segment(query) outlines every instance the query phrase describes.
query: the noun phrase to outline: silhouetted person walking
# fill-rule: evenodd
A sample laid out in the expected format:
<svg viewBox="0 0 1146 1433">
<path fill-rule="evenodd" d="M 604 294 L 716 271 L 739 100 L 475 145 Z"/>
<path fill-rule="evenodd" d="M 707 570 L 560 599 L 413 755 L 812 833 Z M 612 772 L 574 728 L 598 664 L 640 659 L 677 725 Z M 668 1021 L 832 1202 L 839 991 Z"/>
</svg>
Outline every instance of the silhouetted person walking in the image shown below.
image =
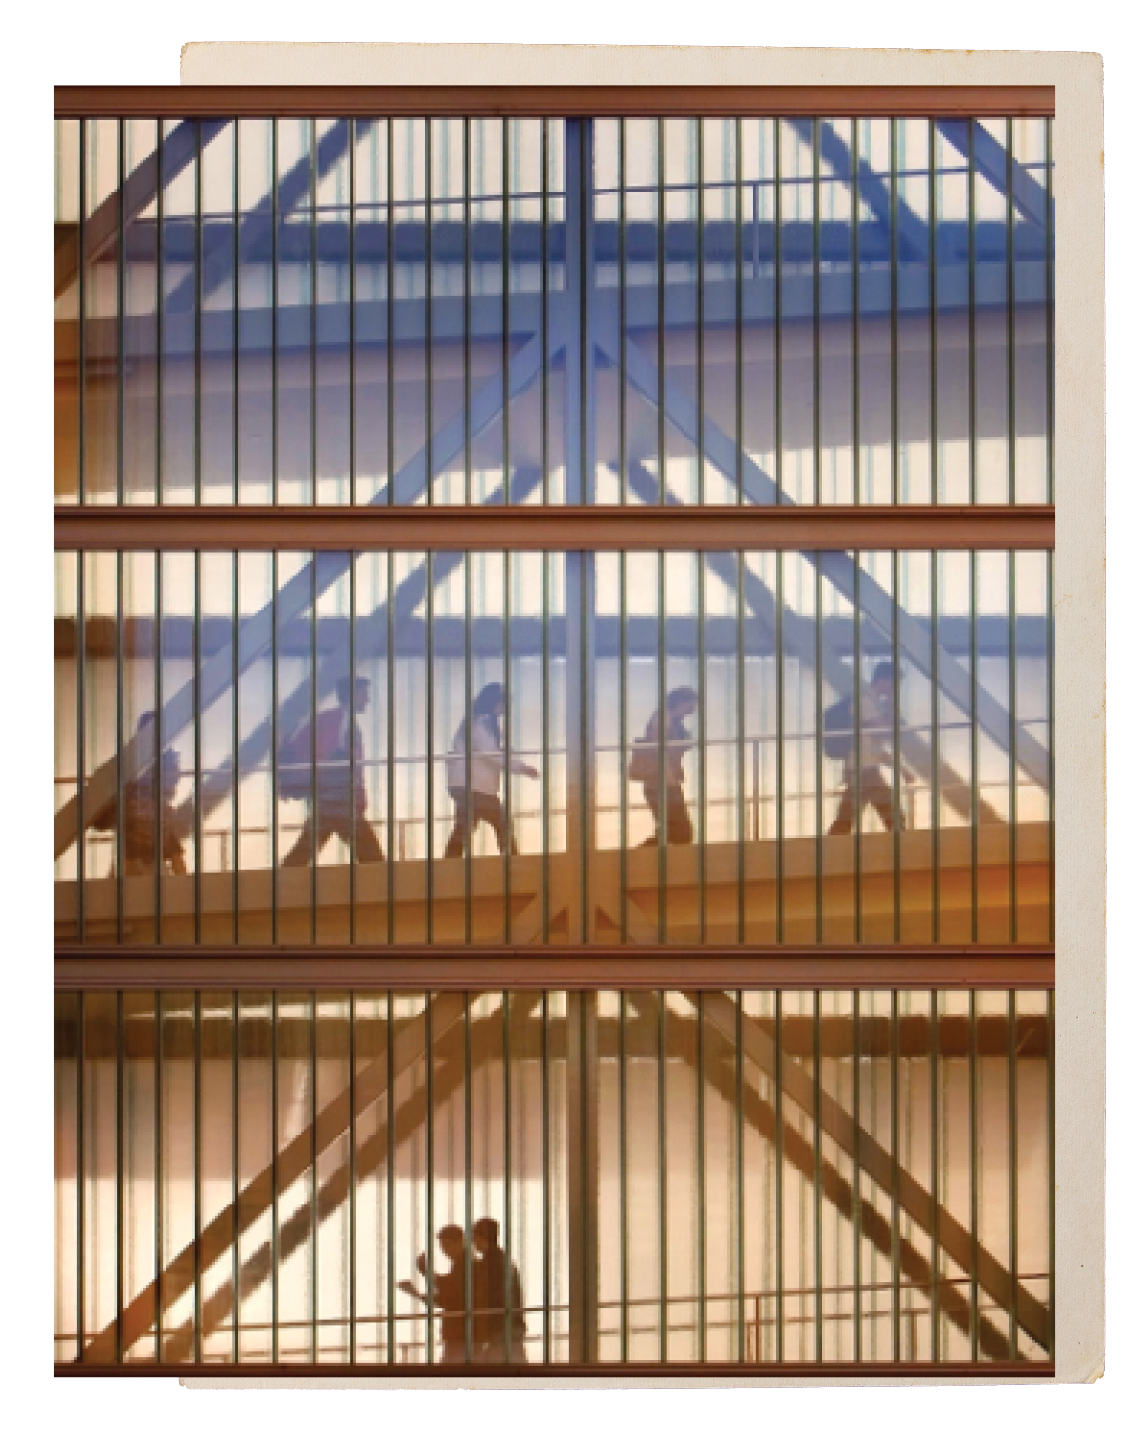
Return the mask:
<svg viewBox="0 0 1146 1433">
<path fill-rule="evenodd" d="M 837 812 L 828 834 L 849 834 L 868 804 L 874 808 L 885 829 L 903 825 L 902 811 L 896 812 L 893 786 L 883 777 L 881 767 L 892 767 L 894 759 L 893 741 L 896 669 L 893 663 L 885 661 L 875 667 L 871 682 L 860 695 L 860 754 L 856 753 L 856 727 L 852 697 L 845 697 L 824 713 L 824 744 L 827 754 L 843 760 L 843 789 Z"/>
<path fill-rule="evenodd" d="M 503 687 L 496 682 L 484 686 L 473 702 L 470 714 L 459 725 L 446 763 L 447 787 L 455 805 L 455 825 L 444 851 L 446 857 L 460 856 L 469 844 L 469 835 L 483 820 L 493 828 L 500 853 L 516 849 L 509 832 L 501 796 L 502 779 L 507 771 L 538 778 L 538 769 L 519 759 L 507 757 L 501 724 L 506 708 Z M 467 742 L 469 755 L 469 810 L 467 819 Z"/>
<path fill-rule="evenodd" d="M 473 1225 L 473 1243 L 476 1256 L 474 1266 L 474 1345 L 477 1361 L 493 1363 L 522 1363 L 526 1361 L 524 1344 L 525 1322 L 519 1272 L 498 1243 L 499 1225 L 497 1220 L 484 1216 Z M 509 1353 L 507 1357 L 507 1324 L 509 1339 Z"/>
<path fill-rule="evenodd" d="M 426 1281 L 426 1292 L 420 1291 L 411 1280 L 402 1280 L 398 1286 L 404 1292 L 441 1310 L 442 1363 L 460 1363 L 465 1361 L 465 1236 L 460 1226 L 449 1224 L 438 1230 L 438 1243 L 443 1254 L 449 1262 L 449 1269 L 441 1274 L 427 1264 L 426 1254 L 419 1254 L 415 1262 L 418 1271 Z"/>
<path fill-rule="evenodd" d="M 366 817 L 367 798 L 363 765 L 363 743 L 356 716 L 367 709 L 371 687 L 368 679 L 343 677 L 336 683 L 337 706 L 318 713 L 314 729 L 314 760 L 315 790 L 311 793 L 311 725 L 307 723 L 279 748 L 279 793 L 288 799 L 307 799 L 311 808 L 299 838 L 282 863 L 285 867 L 306 866 L 332 835 L 338 835 L 349 848 L 352 842 L 357 862 L 379 862 L 385 858 L 373 829 Z"/>
<path fill-rule="evenodd" d="M 697 710 L 698 700 L 694 689 L 682 685 L 667 694 L 664 709 L 664 814 L 661 809 L 661 737 L 662 715 L 660 708 L 652 713 L 642 737 L 633 743 L 628 775 L 630 780 L 639 782 L 655 824 L 655 833 L 641 844 L 645 846 L 658 846 L 663 827 L 669 844 L 689 844 L 693 839 L 693 828 L 685 803 L 683 791 L 684 776 L 683 757 L 695 742 L 685 725 L 685 719 Z"/>
</svg>

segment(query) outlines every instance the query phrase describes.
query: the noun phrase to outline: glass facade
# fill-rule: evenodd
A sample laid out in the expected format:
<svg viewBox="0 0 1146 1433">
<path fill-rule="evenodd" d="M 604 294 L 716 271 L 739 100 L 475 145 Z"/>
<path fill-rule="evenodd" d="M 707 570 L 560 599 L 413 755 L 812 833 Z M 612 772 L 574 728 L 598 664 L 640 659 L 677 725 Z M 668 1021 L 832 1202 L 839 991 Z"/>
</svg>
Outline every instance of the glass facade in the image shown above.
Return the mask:
<svg viewBox="0 0 1146 1433">
<path fill-rule="evenodd" d="M 1054 998 L 1053 119 L 1039 116 L 662 117 L 62 116 L 55 120 L 55 1356 L 57 1364 L 533 1366 L 1054 1368 Z"/>
<path fill-rule="evenodd" d="M 666 991 L 403 993 L 139 991 L 56 995 L 56 1360 L 233 1363 L 662 1363 L 961 1362 L 1045 1358 L 1052 1350 L 1049 1152 L 1053 996 L 1040 992 Z M 426 1253 L 440 1303 L 431 1311 L 419 1255 Z M 498 1224 L 493 1249 L 479 1247 L 488 1220 Z M 577 1090 L 585 1089 L 591 1118 L 581 1125 Z M 590 1017 L 592 1045 L 577 1039 Z"/>
</svg>

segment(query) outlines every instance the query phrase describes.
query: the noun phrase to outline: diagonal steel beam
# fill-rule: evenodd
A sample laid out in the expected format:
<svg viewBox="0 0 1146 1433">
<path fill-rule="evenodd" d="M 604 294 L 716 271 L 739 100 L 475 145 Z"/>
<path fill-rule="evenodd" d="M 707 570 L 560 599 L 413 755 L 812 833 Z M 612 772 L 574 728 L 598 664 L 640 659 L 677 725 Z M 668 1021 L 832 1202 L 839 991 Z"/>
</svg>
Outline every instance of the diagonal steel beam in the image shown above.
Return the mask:
<svg viewBox="0 0 1146 1433">
<path fill-rule="evenodd" d="M 1015 157 L 1008 160 L 1006 150 L 979 121 L 973 121 L 974 129 L 973 143 L 975 170 L 1000 194 L 1007 197 L 1021 216 L 1044 230 L 1047 226 L 1047 192 Z M 965 123 L 952 120 L 941 120 L 937 122 L 938 133 L 965 159 L 970 160 L 971 144 L 968 138 L 969 131 Z M 1053 200 L 1050 217 L 1053 230 Z"/>
<path fill-rule="evenodd" d="M 319 553 L 288 582 L 272 602 L 240 624 L 236 660 L 229 641 L 212 658 L 199 676 L 199 705 L 204 711 L 228 689 L 233 681 L 235 661 L 241 674 L 271 647 L 273 620 L 282 628 L 308 610 L 312 599 L 312 562 L 314 566 L 314 599 L 321 595 L 339 575 L 338 554 Z M 431 438 L 430 445 L 438 471 L 464 450 L 467 432 L 477 434 L 495 420 L 502 407 L 526 389 L 541 370 L 542 348 L 540 336 L 534 335 L 510 361 L 507 384 L 499 370 L 472 400 L 469 413 L 459 413 Z M 397 473 L 390 488 L 384 487 L 363 510 L 386 507 L 391 498 L 391 489 L 407 503 L 425 491 L 426 447 L 422 448 Z M 112 757 L 93 773 L 84 786 L 84 819 L 86 825 L 117 796 L 117 757 Z M 170 698 L 163 710 L 159 730 L 172 737 L 195 720 L 195 683 L 192 679 Z M 56 813 L 54 828 L 55 854 L 57 858 L 78 838 L 77 800 L 75 796 Z M 131 738 L 117 756 L 123 765 L 125 785 L 137 776 L 150 757 L 150 733 Z M 551 342 L 550 350 L 560 348 L 560 342 Z"/>
<path fill-rule="evenodd" d="M 343 1091 L 318 1113 L 315 1123 L 302 1130 L 278 1154 L 276 1160 L 257 1174 L 240 1193 L 237 1202 L 229 1205 L 172 1259 L 157 1281 L 150 1283 L 123 1309 L 119 1319 L 108 1324 L 83 1350 L 82 1362 L 114 1363 L 117 1344 L 117 1322 L 120 1330 L 119 1348 L 127 1349 L 154 1326 L 157 1303 L 163 1313 L 194 1287 L 197 1267 L 201 1273 L 230 1252 L 235 1241 L 272 1207 L 275 1199 L 310 1168 L 313 1160 L 349 1131 L 354 1120 L 387 1093 L 388 1057 L 384 1053 L 356 1075 L 353 1109 L 349 1089 Z M 393 1071 L 396 1076 L 426 1055 L 425 1020 L 410 1022 L 394 1043 Z M 430 1027 L 441 1036 L 462 1018 L 470 996 L 452 992 L 432 996 Z"/>
<path fill-rule="evenodd" d="M 852 165 L 852 151 L 846 141 L 829 125 L 820 124 L 821 156 L 838 180 L 856 189 L 871 210 L 878 223 L 890 236 L 892 212 L 890 176 L 878 176 L 869 163 L 856 154 Z M 900 195 L 896 195 L 895 226 L 899 243 L 916 261 L 927 261 L 930 252 L 928 227 Z M 811 119 L 792 119 L 787 122 L 809 149 L 813 149 L 813 124 Z"/>
<path fill-rule="evenodd" d="M 858 599 L 861 608 L 888 636 L 898 627 L 900 650 L 920 671 L 930 671 L 932 658 L 930 636 L 870 575 L 858 568 L 855 559 L 846 552 L 822 552 L 821 572 L 850 603 Z M 975 685 L 975 716 L 979 728 L 1005 753 L 1011 753 L 1011 717 L 980 682 L 974 683 L 967 670 L 941 646 L 934 678 L 943 693 L 962 714 L 971 719 L 973 705 L 963 689 Z M 703 426 L 703 454 L 735 486 L 739 467 L 743 475 L 745 495 L 755 504 L 792 503 L 747 452 L 738 452 L 735 444 L 707 414 Z M 630 382 L 655 406 L 659 400 L 657 375 L 652 365 L 631 338 L 624 345 L 624 366 L 609 335 L 600 331 L 594 338 L 606 361 L 623 370 Z M 699 449 L 702 439 L 695 401 L 683 395 L 666 379 L 663 385 L 666 418 Z M 1014 734 L 1014 758 L 1032 780 L 1045 791 L 1049 781 L 1048 751 L 1028 732 L 1019 727 Z"/>
<path fill-rule="evenodd" d="M 905 1169 L 896 1163 L 889 1152 L 822 1088 L 818 1090 L 802 1064 L 789 1056 L 782 1056 L 782 1085 L 784 1093 L 809 1117 L 816 1118 L 817 1101 L 822 1132 L 846 1155 L 850 1157 L 929 1235 L 934 1233 L 942 1250 L 969 1275 L 974 1269 L 979 1283 L 1001 1310 L 1014 1310 L 1020 1327 L 1044 1349 L 1049 1349 L 1050 1313 L 1022 1284 L 1017 1284 L 1017 1301 L 1011 1273 L 980 1243 L 974 1242 L 969 1232 Z M 763 1071 L 775 1070 L 776 1047 L 774 1038 L 755 1021 L 745 1016 L 741 1022 L 742 1047 L 746 1056 Z M 706 995 L 702 1008 L 716 1029 L 735 1047 L 737 1008 L 729 996 L 719 993 Z M 701 1004 L 696 994 L 684 993 L 700 1013 Z"/>
<path fill-rule="evenodd" d="M 775 595 L 755 573 L 744 571 L 744 587 L 748 608 L 775 634 L 777 629 Z M 966 780 L 947 763 L 940 759 L 939 774 L 942 795 L 952 809 L 969 820 L 972 813 L 972 795 Z M 900 753 L 907 765 L 924 779 L 930 780 L 932 743 L 917 732 L 900 731 Z M 785 621 L 786 644 L 809 670 L 816 666 L 815 629 L 806 622 Z M 852 690 L 854 676 L 838 655 L 824 644 L 820 656 L 822 673 L 835 692 L 844 693 Z M 649 504 L 657 502 L 659 494 L 656 482 L 640 461 L 633 459 L 629 466 L 629 482 L 637 496 Z M 705 561 L 730 590 L 736 591 L 737 567 L 733 558 L 717 552 L 705 553 Z M 996 822 L 1000 819 L 992 807 L 980 796 L 977 816 L 982 823 Z M 683 506 L 678 499 L 668 495 L 668 505 Z"/>
<path fill-rule="evenodd" d="M 55 297 L 59 297 L 75 279 L 80 266 L 82 233 L 82 262 L 86 264 L 99 257 L 118 237 L 120 226 L 120 200 L 123 207 L 122 221 L 125 226 L 153 201 L 162 189 L 180 175 L 195 158 L 198 151 L 195 120 L 184 120 L 162 139 L 158 152 L 153 152 L 127 176 L 122 191 L 113 192 L 91 215 L 82 218 L 76 232 L 55 251 Z M 205 119 L 199 122 L 202 146 L 210 143 L 225 129 L 227 121 Z"/>
</svg>

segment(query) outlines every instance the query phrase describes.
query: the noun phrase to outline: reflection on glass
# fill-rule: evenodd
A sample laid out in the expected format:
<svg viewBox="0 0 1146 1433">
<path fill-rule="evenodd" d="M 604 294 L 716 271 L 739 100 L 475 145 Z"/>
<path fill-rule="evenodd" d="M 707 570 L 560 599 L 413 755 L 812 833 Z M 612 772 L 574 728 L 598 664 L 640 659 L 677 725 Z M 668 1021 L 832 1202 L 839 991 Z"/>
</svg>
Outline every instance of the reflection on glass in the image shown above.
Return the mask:
<svg viewBox="0 0 1146 1433">
<path fill-rule="evenodd" d="M 81 256 L 81 121 L 55 120 L 54 229 L 54 354 L 55 374 L 54 397 L 54 490 L 56 503 L 75 503 L 80 497 L 80 457 L 81 305 L 80 292 L 82 267 Z"/>
<path fill-rule="evenodd" d="M 234 503 L 238 497 L 237 446 L 239 428 L 237 419 L 238 261 L 240 230 L 237 211 L 239 124 L 227 120 L 210 137 L 202 125 L 200 131 L 202 147 L 198 162 L 201 177 L 200 338 L 200 360 L 202 379 L 195 392 L 199 407 L 199 476 L 201 501 L 212 503 Z"/>
<path fill-rule="evenodd" d="M 179 218 L 168 213 L 169 187 L 137 212 L 124 214 L 123 303 L 123 400 L 122 423 L 124 497 L 127 502 L 155 503 L 158 482 L 169 455 L 165 425 L 168 415 L 166 383 L 161 383 L 160 337 L 162 333 L 164 369 L 167 347 L 173 342 L 162 283 L 169 272 L 169 250 L 175 250 L 176 240 L 167 241 Z M 155 120 L 131 120 L 123 123 L 124 174 L 138 183 L 138 170 L 154 169 L 158 155 L 158 126 Z M 191 387 L 184 381 L 183 390 L 190 399 Z"/>
</svg>

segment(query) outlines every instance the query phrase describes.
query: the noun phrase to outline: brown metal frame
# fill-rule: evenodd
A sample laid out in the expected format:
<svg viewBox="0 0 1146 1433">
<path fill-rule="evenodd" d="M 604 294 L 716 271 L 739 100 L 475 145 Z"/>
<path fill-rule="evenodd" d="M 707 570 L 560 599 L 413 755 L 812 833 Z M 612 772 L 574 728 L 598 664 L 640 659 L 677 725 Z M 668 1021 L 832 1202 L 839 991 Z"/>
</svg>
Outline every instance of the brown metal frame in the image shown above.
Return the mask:
<svg viewBox="0 0 1146 1433">
<path fill-rule="evenodd" d="M 847 505 L 831 507 L 703 505 L 687 507 L 621 506 L 374 507 L 288 506 L 229 507 L 169 506 L 111 508 L 91 505 L 55 509 L 54 536 L 56 550 L 404 550 L 408 549 L 520 551 L 549 550 L 833 550 L 859 548 L 874 550 L 1051 550 L 1055 541 L 1054 506 Z"/>
<path fill-rule="evenodd" d="M 195 989 L 202 990 L 276 990 L 352 988 L 357 991 L 408 991 L 664 989 L 706 990 L 753 989 L 1047 990 L 1055 986 L 1053 945 L 932 947 L 924 946 L 774 946 L 750 948 L 594 946 L 590 947 L 476 946 L 468 948 L 418 945 L 379 950 L 352 946 L 270 946 L 266 947 L 120 946 L 56 946 L 55 987 L 61 990 Z"/>
<path fill-rule="evenodd" d="M 822 115 L 867 117 L 1054 116 L 1054 85 L 753 86 L 731 85 L 553 85 L 513 86 L 473 85 L 329 86 L 57 86 L 53 94 L 57 118 L 139 117 L 345 117 L 358 115 L 507 116 L 763 116 Z"/>
</svg>

